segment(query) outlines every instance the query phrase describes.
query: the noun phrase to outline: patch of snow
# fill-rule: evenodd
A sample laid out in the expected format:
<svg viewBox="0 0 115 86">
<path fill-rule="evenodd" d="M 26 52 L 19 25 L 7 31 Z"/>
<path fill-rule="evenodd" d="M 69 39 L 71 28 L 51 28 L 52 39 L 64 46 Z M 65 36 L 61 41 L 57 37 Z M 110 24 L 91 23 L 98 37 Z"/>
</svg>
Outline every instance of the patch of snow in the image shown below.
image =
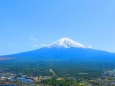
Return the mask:
<svg viewBox="0 0 115 86">
<path fill-rule="evenodd" d="M 78 42 L 76 42 L 72 40 L 69 38 L 62 38 L 57 41 L 51 44 L 46 46 L 46 47 L 51 48 L 55 47 L 58 48 L 69 48 L 73 47 L 82 48 L 86 48 L 84 45 Z"/>
</svg>

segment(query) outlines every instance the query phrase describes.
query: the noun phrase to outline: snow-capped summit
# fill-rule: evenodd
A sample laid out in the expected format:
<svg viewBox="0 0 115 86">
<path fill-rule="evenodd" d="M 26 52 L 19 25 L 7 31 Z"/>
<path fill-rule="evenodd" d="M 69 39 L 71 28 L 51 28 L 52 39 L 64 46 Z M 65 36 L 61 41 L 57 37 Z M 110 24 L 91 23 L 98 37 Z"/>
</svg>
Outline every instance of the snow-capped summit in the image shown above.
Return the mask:
<svg viewBox="0 0 115 86">
<path fill-rule="evenodd" d="M 85 48 L 85 46 L 84 45 L 74 41 L 69 38 L 62 38 L 57 41 L 45 47 L 52 48 L 54 47 L 59 48 L 69 48 L 74 47 L 81 48 Z"/>
</svg>

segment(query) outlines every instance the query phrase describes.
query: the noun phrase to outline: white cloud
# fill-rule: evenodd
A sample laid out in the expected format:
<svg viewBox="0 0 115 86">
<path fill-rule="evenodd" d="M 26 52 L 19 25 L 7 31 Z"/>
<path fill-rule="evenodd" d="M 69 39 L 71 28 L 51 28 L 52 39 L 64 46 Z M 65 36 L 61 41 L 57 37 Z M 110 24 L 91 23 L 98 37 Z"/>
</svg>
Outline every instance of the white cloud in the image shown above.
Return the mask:
<svg viewBox="0 0 115 86">
<path fill-rule="evenodd" d="M 43 44 L 35 44 L 32 46 L 37 47 L 43 47 L 47 45 Z"/>
<path fill-rule="evenodd" d="M 36 42 L 38 41 L 37 38 L 36 38 L 32 36 L 30 38 L 31 41 Z"/>
<path fill-rule="evenodd" d="M 36 47 L 40 46 L 35 44 L 32 46 Z"/>
<path fill-rule="evenodd" d="M 30 36 L 30 45 L 34 47 L 43 47 L 47 45 L 44 44 L 40 44 L 37 38 L 36 38 L 32 36 Z"/>
<path fill-rule="evenodd" d="M 90 46 L 89 44 L 88 48 L 92 48 L 91 44 Z"/>
</svg>

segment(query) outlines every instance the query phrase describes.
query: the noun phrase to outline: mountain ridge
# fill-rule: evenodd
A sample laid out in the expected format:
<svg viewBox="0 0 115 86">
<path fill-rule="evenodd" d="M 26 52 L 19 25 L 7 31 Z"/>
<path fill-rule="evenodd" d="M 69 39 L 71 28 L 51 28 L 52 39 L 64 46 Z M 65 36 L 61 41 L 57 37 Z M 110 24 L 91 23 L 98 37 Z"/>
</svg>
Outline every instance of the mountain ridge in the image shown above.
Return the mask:
<svg viewBox="0 0 115 86">
<path fill-rule="evenodd" d="M 113 58 L 111 57 L 115 57 L 115 53 L 111 53 L 106 51 L 98 50 L 93 49 L 82 46 L 78 46 L 79 44 L 76 45 L 76 44 L 77 43 L 72 40 L 68 38 L 63 38 L 53 43 L 52 44 L 42 48 L 36 50 L 25 52 L 20 53 L 16 54 L 1 56 L 1 58 L 6 57 L 4 58 L 8 57 L 8 58 L 10 57 L 14 59 L 18 58 L 19 60 L 20 58 L 27 59 L 34 59 L 32 58 L 39 60 L 44 59 L 44 60 L 48 59 L 52 60 L 50 59 L 58 59 L 60 60 L 65 59 L 69 60 L 67 59 L 71 60 L 70 59 L 76 60 L 83 59 L 87 59 L 94 58 L 99 60 L 104 59 L 102 60 L 107 59 L 115 59 L 115 58 Z"/>
</svg>

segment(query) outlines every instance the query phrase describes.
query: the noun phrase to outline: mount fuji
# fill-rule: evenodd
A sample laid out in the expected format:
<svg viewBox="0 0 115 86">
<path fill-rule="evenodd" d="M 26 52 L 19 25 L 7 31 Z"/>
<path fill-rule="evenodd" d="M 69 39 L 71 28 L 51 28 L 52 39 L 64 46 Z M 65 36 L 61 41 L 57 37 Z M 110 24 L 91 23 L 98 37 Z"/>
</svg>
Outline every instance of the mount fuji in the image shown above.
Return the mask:
<svg viewBox="0 0 115 86">
<path fill-rule="evenodd" d="M 62 38 L 57 41 L 42 48 L 35 50 L 27 52 L 26 52 L 15 54 L 3 56 L 1 56 L 1 58 L 5 57 L 6 58 L 21 59 L 26 59 L 26 60 L 30 59 L 43 60 L 53 60 L 51 59 L 56 60 L 54 59 L 61 60 L 65 59 L 68 60 L 73 60 L 88 59 L 95 59 L 100 60 L 104 59 L 103 60 L 107 59 L 111 60 L 109 59 L 115 59 L 115 53 L 106 52 L 106 51 L 97 50 L 89 48 L 78 42 L 76 42 L 72 40 L 69 38 Z"/>
<path fill-rule="evenodd" d="M 55 71 L 56 75 L 62 77 L 62 76 L 67 74 L 75 76 L 77 75 L 75 74 L 79 75 L 79 73 L 89 73 L 86 75 L 80 76 L 80 78 L 85 76 L 89 78 L 89 76 L 91 77 L 95 77 L 100 76 L 98 75 L 102 73 L 102 71 L 111 68 L 115 68 L 115 53 L 112 53 L 100 50 L 97 50 L 89 48 L 82 44 L 74 41 L 69 38 L 62 38 L 57 41 L 53 43 L 43 47 L 36 50 L 20 53 L 16 54 L 1 56 L 0 57 L 0 65 L 2 68 L 3 70 L 4 68 L 7 69 L 9 71 L 25 72 L 33 75 L 37 73 L 38 76 L 38 74 L 43 75 L 45 75 L 49 72 L 45 70 L 52 69 Z"/>
</svg>

